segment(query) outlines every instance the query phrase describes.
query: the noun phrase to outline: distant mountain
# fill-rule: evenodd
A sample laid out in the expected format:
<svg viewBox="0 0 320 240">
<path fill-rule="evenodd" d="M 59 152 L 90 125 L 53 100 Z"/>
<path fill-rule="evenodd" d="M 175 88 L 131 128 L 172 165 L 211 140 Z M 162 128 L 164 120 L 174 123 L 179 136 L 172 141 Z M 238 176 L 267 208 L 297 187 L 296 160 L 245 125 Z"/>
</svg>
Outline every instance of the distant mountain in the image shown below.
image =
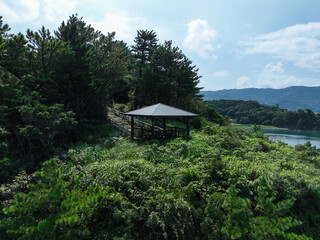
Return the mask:
<svg viewBox="0 0 320 240">
<path fill-rule="evenodd" d="M 320 87 L 313 87 L 295 86 L 282 89 L 270 89 L 272 88 L 260 89 L 255 88 L 239 89 L 222 90 L 214 91 L 200 91 L 204 96 L 203 100 L 218 100 L 222 99 L 231 100 L 253 100 L 257 101 L 262 104 L 273 105 L 279 104 L 280 108 L 283 108 L 295 111 L 299 109 L 309 109 L 315 112 L 320 112 Z"/>
</svg>

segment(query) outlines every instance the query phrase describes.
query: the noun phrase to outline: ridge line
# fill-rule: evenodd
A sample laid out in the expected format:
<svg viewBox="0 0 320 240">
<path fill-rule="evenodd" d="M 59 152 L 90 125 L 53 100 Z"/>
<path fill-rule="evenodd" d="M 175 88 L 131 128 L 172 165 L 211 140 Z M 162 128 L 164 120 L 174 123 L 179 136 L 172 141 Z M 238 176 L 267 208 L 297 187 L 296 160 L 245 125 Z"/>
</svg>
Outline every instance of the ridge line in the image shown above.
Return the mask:
<svg viewBox="0 0 320 240">
<path fill-rule="evenodd" d="M 156 104 L 159 106 L 156 106 L 156 107 L 152 113 L 151 112 L 151 117 L 153 115 L 160 105 L 161 103 Z"/>
</svg>

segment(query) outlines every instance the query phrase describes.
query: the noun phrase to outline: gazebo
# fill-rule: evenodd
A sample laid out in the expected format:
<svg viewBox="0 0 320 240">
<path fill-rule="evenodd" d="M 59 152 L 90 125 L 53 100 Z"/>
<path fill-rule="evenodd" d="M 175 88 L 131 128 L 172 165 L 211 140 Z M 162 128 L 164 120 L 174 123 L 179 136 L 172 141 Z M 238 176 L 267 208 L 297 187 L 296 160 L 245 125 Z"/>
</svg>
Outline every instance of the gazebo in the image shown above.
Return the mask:
<svg viewBox="0 0 320 240">
<path fill-rule="evenodd" d="M 171 128 L 169 132 L 166 126 L 166 118 L 187 118 L 187 126 L 186 133 L 189 137 L 190 125 L 190 118 L 198 116 L 197 114 L 193 113 L 180 109 L 160 103 L 154 105 L 146 107 L 125 113 L 126 116 L 131 116 L 131 138 L 134 139 L 134 117 L 142 117 L 151 118 L 152 123 L 151 128 L 151 137 L 153 138 L 158 137 L 165 138 L 169 136 L 177 136 L 177 128 Z M 163 129 L 161 133 L 156 134 L 155 127 L 155 118 L 159 118 L 163 119 Z M 143 127 L 141 130 L 141 135 L 143 138 Z"/>
</svg>

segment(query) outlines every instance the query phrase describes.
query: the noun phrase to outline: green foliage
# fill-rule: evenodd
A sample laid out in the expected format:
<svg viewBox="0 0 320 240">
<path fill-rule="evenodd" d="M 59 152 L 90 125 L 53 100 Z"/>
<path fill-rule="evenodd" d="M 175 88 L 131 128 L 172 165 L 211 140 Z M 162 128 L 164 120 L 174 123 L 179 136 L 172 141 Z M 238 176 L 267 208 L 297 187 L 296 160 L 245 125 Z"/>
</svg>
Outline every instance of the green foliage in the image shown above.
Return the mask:
<svg viewBox="0 0 320 240">
<path fill-rule="evenodd" d="M 1 165 L 1 182 L 9 180 L 13 175 L 23 169 L 33 171 L 39 168 L 39 163 L 55 155 L 59 154 L 70 145 L 70 141 L 77 141 L 78 132 L 83 129 L 88 122 L 104 121 L 106 117 L 106 108 L 107 100 L 112 98 L 119 93 L 124 94 L 129 91 L 127 79 L 130 54 L 129 50 L 125 43 L 114 40 L 115 33 L 111 33 L 106 36 L 95 30 L 76 15 L 72 15 L 66 23 L 63 22 L 54 36 L 44 26 L 37 33 L 27 29 L 26 37 L 20 33 L 16 35 L 7 33 L 11 29 L 0 20 L 0 107 L 0 159 L 11 159 Z M 80 123 L 76 128 L 76 122 Z M 128 100 L 127 96 L 122 97 Z"/>
<path fill-rule="evenodd" d="M 310 155 L 308 146 L 296 150 L 292 147 L 272 142 L 262 135 L 250 132 L 242 132 L 235 128 L 207 123 L 202 132 L 193 133 L 188 141 L 181 139 L 176 139 L 165 142 L 136 143 L 124 138 L 109 138 L 96 143 L 79 145 L 68 151 L 61 160 L 51 160 L 45 163 L 43 168 L 32 181 L 25 193 L 17 193 L 11 202 L 6 201 L 1 227 L 4 238 L 28 238 L 107 239 L 312 239 L 318 239 L 320 232 L 317 223 L 320 218 L 318 211 L 320 202 L 318 197 L 320 182 L 315 176 L 320 174 L 318 162 L 320 157 L 315 151 Z"/>
<path fill-rule="evenodd" d="M 220 192 L 214 192 L 214 193 L 210 195 L 207 201 L 207 205 L 205 209 L 205 216 L 201 224 L 201 232 L 209 239 L 222 239 L 223 237 L 223 233 L 222 235 L 221 229 L 224 223 L 225 217 L 226 219 L 225 213 L 223 207 L 222 208 L 225 198 L 225 194 L 224 194 Z"/>
<path fill-rule="evenodd" d="M 197 121 L 197 119 L 201 120 L 201 124 L 197 124 L 200 125 L 206 125 L 205 123 L 206 121 L 204 120 L 222 125 L 228 125 L 227 118 L 224 117 L 218 112 L 207 104 L 203 102 L 193 102 L 193 106 L 191 108 L 201 116 L 202 117 L 195 118 L 191 120 Z"/>
<path fill-rule="evenodd" d="M 119 103 L 115 104 L 115 108 L 120 111 L 123 112 L 127 112 L 129 108 L 128 107 L 126 104 L 122 104 Z"/>
<path fill-rule="evenodd" d="M 266 177 L 262 177 L 256 181 L 257 189 L 256 205 L 254 211 L 256 216 L 252 220 L 252 224 L 251 235 L 253 239 L 309 239 L 304 236 L 299 236 L 294 233 L 286 233 L 290 228 L 301 225 L 300 221 L 292 219 L 292 217 L 284 217 L 290 210 L 294 203 L 294 199 L 282 200 L 276 203 L 273 202 L 276 200 L 276 192 L 272 185 L 268 181 Z"/>
<path fill-rule="evenodd" d="M 39 164 L 45 160 L 58 155 L 72 143 L 81 140 L 81 132 L 92 124 L 100 124 L 107 119 L 107 104 L 114 101 L 126 104 L 126 109 L 158 102 L 159 101 L 190 110 L 192 103 L 199 100 L 198 76 L 196 67 L 192 63 L 178 48 L 173 46 L 171 41 L 167 41 L 163 44 L 158 44 L 155 32 L 146 30 L 138 31 L 134 46 L 128 47 L 126 43 L 115 39 L 114 31 L 105 35 L 88 24 L 76 14 L 69 17 L 67 21 L 63 21 L 54 34 L 44 27 L 37 31 L 27 30 L 25 36 L 21 33 L 11 35 L 9 26 L 0 19 L 0 159 L 9 159 L 1 169 L 1 182 L 9 180 L 11 176 L 23 169 L 34 171 L 39 168 Z M 88 142 L 95 142 L 90 137 Z"/>
<path fill-rule="evenodd" d="M 85 190 L 81 189 L 78 184 L 77 177 L 71 176 L 70 178 L 65 175 L 65 168 L 58 167 L 57 160 L 53 159 L 46 162 L 42 170 L 37 173 L 38 181 L 28 187 L 29 192 L 16 194 L 9 207 L 5 208 L 4 213 L 8 216 L 15 216 L 15 217 L 0 221 L 0 227 L 6 230 L 8 237 L 23 239 L 29 239 L 33 238 L 40 239 L 75 239 L 92 236 L 93 233 L 98 235 L 99 233 L 95 232 L 96 225 L 101 218 L 105 217 L 107 219 L 108 212 L 108 207 L 113 205 L 113 209 L 118 199 L 118 195 L 110 188 L 95 186 L 90 187 Z M 110 232 L 113 222 L 111 220 L 103 226 L 108 227 Z M 87 223 L 93 221 L 92 225 L 88 227 Z"/>
<path fill-rule="evenodd" d="M 229 100 L 220 100 L 218 101 L 207 101 L 207 104 L 215 108 L 223 115 L 225 115 L 231 118 L 235 121 L 242 124 L 252 124 L 271 125 L 279 127 L 283 127 L 287 128 L 305 130 L 320 130 L 320 115 L 313 112 L 309 109 L 303 110 L 299 109 L 298 111 L 291 111 L 283 109 L 279 109 L 279 106 L 269 106 L 260 104 L 255 101 Z"/>
<path fill-rule="evenodd" d="M 215 122 L 221 124 L 225 123 L 225 121 L 221 115 L 213 108 L 209 107 L 207 107 L 206 110 L 205 115 L 209 121 Z"/>
<path fill-rule="evenodd" d="M 30 104 L 17 107 L 22 120 L 17 130 L 17 134 L 19 137 L 21 148 L 26 149 L 28 159 L 31 163 L 32 160 L 36 162 L 37 160 L 49 157 L 57 148 L 57 147 L 63 143 L 62 139 L 73 129 L 73 125 L 77 124 L 74 117 L 75 116 L 73 112 L 64 110 L 64 106 L 60 104 L 56 104 L 52 106 L 48 106 L 41 104 L 34 105 Z"/>
<path fill-rule="evenodd" d="M 261 130 L 260 126 L 256 125 L 253 126 L 253 131 L 255 132 L 259 132 Z"/>
<path fill-rule="evenodd" d="M 227 194 L 224 202 L 222 206 L 226 211 L 228 213 L 224 225 L 221 230 L 228 238 L 235 239 L 244 238 L 248 233 L 250 229 L 251 223 L 252 212 L 250 210 L 250 204 L 248 199 L 242 198 L 237 196 L 237 189 L 233 185 L 227 190 Z"/>
<path fill-rule="evenodd" d="M 191 108 L 191 101 L 199 98 L 198 94 L 201 88 L 197 87 L 200 78 L 197 74 L 198 70 L 186 56 L 182 52 L 179 48 L 172 45 L 172 41 L 165 41 L 164 44 L 158 44 L 157 41 L 155 32 L 146 30 L 137 31 L 137 35 L 135 39 L 135 44 L 132 48 L 135 61 L 137 67 L 135 73 L 133 81 L 133 88 L 131 92 L 131 98 L 134 108 L 141 106 L 153 104 L 161 102 L 182 108 Z"/>
<path fill-rule="evenodd" d="M 192 118 L 190 122 L 190 124 L 193 128 L 198 129 L 200 129 L 202 125 L 201 120 L 201 118 L 199 117 L 194 117 L 196 118 Z"/>
<path fill-rule="evenodd" d="M 48 106 L 39 104 L 33 106 L 29 105 L 20 106 L 18 109 L 25 127 L 20 127 L 19 131 L 23 137 L 34 139 L 39 138 L 42 143 L 44 147 L 52 146 L 55 136 L 63 131 L 67 131 L 71 129 L 73 124 L 77 124 L 74 118 L 74 112 L 70 111 L 65 112 L 63 104 L 56 104 L 52 106 Z"/>
</svg>

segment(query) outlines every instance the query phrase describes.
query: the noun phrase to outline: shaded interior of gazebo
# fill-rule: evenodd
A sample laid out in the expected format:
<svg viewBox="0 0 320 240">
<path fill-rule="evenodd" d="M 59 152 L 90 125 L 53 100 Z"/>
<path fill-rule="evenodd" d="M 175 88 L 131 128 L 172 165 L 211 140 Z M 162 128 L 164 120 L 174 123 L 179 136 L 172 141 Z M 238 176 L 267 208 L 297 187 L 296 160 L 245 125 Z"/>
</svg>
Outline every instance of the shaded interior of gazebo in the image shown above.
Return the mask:
<svg viewBox="0 0 320 240">
<path fill-rule="evenodd" d="M 190 128 L 190 119 L 199 115 L 180 109 L 160 103 L 139 109 L 125 113 L 126 115 L 131 117 L 131 139 L 138 138 L 156 138 L 161 139 L 179 137 L 189 136 Z M 174 118 L 183 118 L 187 119 L 187 128 L 185 129 L 180 128 L 176 127 L 170 127 L 166 126 L 166 119 L 171 119 Z M 142 127 L 144 126 L 138 127 L 135 126 L 135 117 L 143 117 L 151 119 L 151 124 L 150 128 Z M 155 126 L 155 119 L 162 119 L 163 123 L 163 128 L 161 129 Z"/>
</svg>

